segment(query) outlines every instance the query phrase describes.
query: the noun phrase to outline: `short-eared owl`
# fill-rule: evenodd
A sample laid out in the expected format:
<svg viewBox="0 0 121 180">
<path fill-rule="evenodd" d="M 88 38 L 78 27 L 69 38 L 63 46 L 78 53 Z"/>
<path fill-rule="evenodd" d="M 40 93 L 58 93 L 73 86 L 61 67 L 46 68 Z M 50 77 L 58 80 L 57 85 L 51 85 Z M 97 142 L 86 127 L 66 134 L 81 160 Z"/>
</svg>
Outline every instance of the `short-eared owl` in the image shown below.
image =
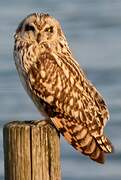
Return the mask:
<svg viewBox="0 0 121 180">
<path fill-rule="evenodd" d="M 49 117 L 55 126 L 70 144 L 76 149 L 84 154 L 88 156 L 93 160 L 103 164 L 104 160 L 104 153 L 108 153 L 112 152 L 112 146 L 110 142 L 107 137 L 103 134 L 103 130 L 105 125 L 108 118 L 108 112 L 107 107 L 101 95 L 86 77 L 79 65 L 74 58 L 70 50 L 64 34 L 60 25 L 58 21 L 51 16 L 47 14 L 41 14 L 35 13 L 28 16 L 21 22 L 16 31 L 15 37 L 14 56 L 16 66 L 23 84 L 26 90 L 38 108 L 40 112 L 45 112 Z"/>
</svg>

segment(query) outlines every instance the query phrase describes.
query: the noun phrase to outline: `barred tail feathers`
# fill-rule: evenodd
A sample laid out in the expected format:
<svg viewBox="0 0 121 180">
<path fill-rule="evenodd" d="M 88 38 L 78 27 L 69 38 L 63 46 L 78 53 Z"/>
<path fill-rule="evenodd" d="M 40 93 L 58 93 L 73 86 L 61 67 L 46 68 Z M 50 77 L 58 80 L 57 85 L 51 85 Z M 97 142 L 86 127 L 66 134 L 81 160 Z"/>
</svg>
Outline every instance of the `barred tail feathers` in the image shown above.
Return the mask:
<svg viewBox="0 0 121 180">
<path fill-rule="evenodd" d="M 96 137 L 96 140 L 98 144 L 102 150 L 102 151 L 106 153 L 110 153 L 113 152 L 113 147 L 109 139 L 104 135 Z"/>
<path fill-rule="evenodd" d="M 93 160 L 99 163 L 104 163 L 105 158 L 104 156 L 104 152 L 107 152 L 106 150 L 104 151 L 104 146 L 101 142 L 105 141 L 103 135 L 100 142 L 99 136 L 98 139 L 95 138 L 89 133 L 87 128 L 82 126 L 82 125 L 77 123 L 77 121 L 68 120 L 63 118 L 57 117 L 53 117 L 55 118 L 51 118 L 52 121 L 56 127 L 58 129 L 68 142 L 70 144 L 76 149 L 84 154 L 88 156 Z M 106 143 L 107 141 L 106 148 L 109 141 L 107 139 Z"/>
</svg>

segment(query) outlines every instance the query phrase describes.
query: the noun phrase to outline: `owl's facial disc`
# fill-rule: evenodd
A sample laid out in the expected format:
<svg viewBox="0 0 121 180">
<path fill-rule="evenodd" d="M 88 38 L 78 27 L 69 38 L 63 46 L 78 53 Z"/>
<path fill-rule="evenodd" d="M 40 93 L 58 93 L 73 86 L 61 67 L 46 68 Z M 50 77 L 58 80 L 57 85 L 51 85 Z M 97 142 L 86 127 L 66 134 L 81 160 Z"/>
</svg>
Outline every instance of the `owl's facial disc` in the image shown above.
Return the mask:
<svg viewBox="0 0 121 180">
<path fill-rule="evenodd" d="M 59 23 L 52 17 L 46 14 L 33 14 L 29 16 L 24 20 L 22 22 L 19 26 L 16 32 L 23 40 L 30 42 L 34 42 L 40 44 L 43 42 L 51 42 L 55 40 L 59 37 L 58 30 L 60 27 L 59 28 Z"/>
</svg>

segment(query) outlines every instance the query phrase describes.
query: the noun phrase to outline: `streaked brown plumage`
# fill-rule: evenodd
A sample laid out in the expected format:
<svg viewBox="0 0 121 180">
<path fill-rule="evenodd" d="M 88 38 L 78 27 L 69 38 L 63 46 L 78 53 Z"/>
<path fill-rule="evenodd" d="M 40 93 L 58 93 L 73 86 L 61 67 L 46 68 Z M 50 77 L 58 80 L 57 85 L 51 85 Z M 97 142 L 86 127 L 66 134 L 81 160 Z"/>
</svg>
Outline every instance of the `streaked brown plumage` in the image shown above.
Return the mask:
<svg viewBox="0 0 121 180">
<path fill-rule="evenodd" d="M 70 144 L 79 151 L 88 156 L 95 161 L 102 163 L 104 162 L 104 153 L 108 153 L 112 152 L 112 146 L 110 142 L 103 134 L 103 129 L 106 122 L 108 118 L 108 112 L 107 107 L 102 97 L 93 85 L 87 79 L 85 75 L 73 57 L 69 48 L 65 37 L 60 26 L 59 22 L 55 19 L 47 14 L 35 14 L 30 15 L 23 20 L 18 27 L 16 31 L 15 37 L 14 56 L 16 66 L 23 84 L 28 93 L 40 111 L 48 115 L 56 127 Z"/>
</svg>

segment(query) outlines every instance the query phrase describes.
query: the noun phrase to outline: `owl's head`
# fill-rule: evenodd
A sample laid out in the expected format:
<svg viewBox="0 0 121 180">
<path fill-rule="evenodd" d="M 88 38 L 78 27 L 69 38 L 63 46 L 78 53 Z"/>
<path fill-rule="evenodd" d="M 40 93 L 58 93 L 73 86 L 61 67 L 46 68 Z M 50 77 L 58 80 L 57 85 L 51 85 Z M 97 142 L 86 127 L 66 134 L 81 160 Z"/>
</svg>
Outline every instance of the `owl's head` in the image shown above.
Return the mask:
<svg viewBox="0 0 121 180">
<path fill-rule="evenodd" d="M 21 22 L 16 31 L 16 35 L 24 41 L 32 42 L 37 42 L 39 44 L 43 42 L 53 41 L 61 39 L 63 37 L 64 37 L 61 27 L 59 23 L 56 19 L 51 16 L 47 14 L 41 14 L 35 13 L 28 16 Z"/>
</svg>

